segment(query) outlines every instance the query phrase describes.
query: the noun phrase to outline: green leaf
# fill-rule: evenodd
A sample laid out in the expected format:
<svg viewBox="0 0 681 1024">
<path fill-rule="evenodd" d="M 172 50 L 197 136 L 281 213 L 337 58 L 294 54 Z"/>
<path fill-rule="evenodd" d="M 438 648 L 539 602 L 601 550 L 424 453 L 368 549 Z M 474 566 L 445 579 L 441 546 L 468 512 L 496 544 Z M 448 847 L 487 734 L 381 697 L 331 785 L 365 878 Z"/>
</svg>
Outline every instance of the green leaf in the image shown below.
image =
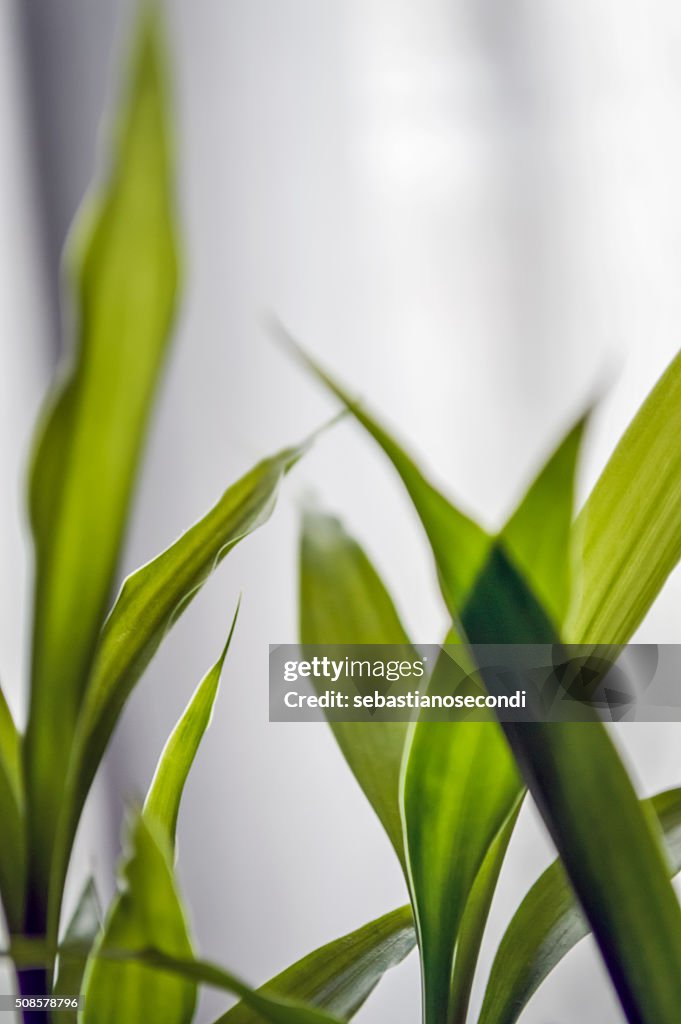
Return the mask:
<svg viewBox="0 0 681 1024">
<path fill-rule="evenodd" d="M 28 927 L 41 929 L 55 831 L 74 730 L 99 632 L 109 603 L 148 417 L 165 354 L 175 306 L 177 260 L 167 120 L 164 58 L 156 19 L 147 13 L 142 19 L 125 94 L 120 109 L 111 161 L 101 185 L 88 201 L 75 233 L 70 262 L 74 296 L 75 343 L 67 374 L 63 376 L 40 427 L 31 470 L 30 509 L 36 561 L 32 680 L 26 747 L 30 865 Z"/>
<path fill-rule="evenodd" d="M 400 963 L 413 949 L 416 941 L 411 908 L 406 906 L 383 916 L 341 938 L 327 944 L 300 960 L 258 989 L 259 994 L 284 997 L 312 1005 L 345 1020 L 349 1020 L 360 1008 L 379 982 L 386 971 Z M 242 1002 L 222 1016 L 215 1024 L 258 1024 L 260 1017 L 255 1009 Z"/>
<path fill-rule="evenodd" d="M 239 996 L 257 1015 L 257 1020 L 279 1024 L 341 1024 L 336 1018 L 325 1012 L 275 995 L 268 995 L 253 989 L 231 973 L 216 965 L 203 961 L 172 956 L 160 950 L 149 948 L 131 959 L 132 964 L 145 964 L 144 969 L 166 974 L 175 979 L 184 979 L 197 984 L 201 983 Z M 111 951 L 111 956 L 124 962 L 129 959 L 125 952 Z M 157 1018 L 165 1023 L 166 1018 Z"/>
<path fill-rule="evenodd" d="M 300 635 L 302 644 L 388 644 L 409 647 L 409 641 L 390 597 L 374 568 L 361 547 L 351 538 L 337 519 L 321 513 L 309 511 L 304 516 L 301 546 L 300 571 Z M 400 771 L 408 727 L 406 722 L 355 723 L 332 721 L 330 725 L 341 751 L 382 824 L 400 860 L 404 865 L 404 848 L 398 798 Z"/>
<path fill-rule="evenodd" d="M 193 980 L 160 972 L 145 963 L 119 961 L 115 957 L 119 950 L 142 954 L 151 947 L 179 959 L 191 959 L 193 955 L 188 929 L 173 873 L 171 849 L 161 831 L 140 814 L 130 829 L 129 846 L 122 870 L 119 892 L 110 909 L 102 932 L 94 946 L 86 968 L 83 986 L 84 995 L 83 1024 L 118 1024 L 122 1021 L 137 1022 L 151 1021 L 166 1024 L 189 1024 L 193 1016 L 196 999 L 196 984 Z"/>
<path fill-rule="evenodd" d="M 55 982 L 54 991 L 55 996 L 68 997 L 81 994 L 81 986 L 87 960 L 101 927 L 102 919 L 101 907 L 94 881 L 91 877 L 86 883 L 60 945 L 57 977 Z M 60 1024 L 76 1024 L 78 1011 L 64 1010 L 60 1015 L 59 1020 Z"/>
<path fill-rule="evenodd" d="M 80 813 L 93 778 L 125 702 L 165 636 L 219 563 L 236 544 L 266 522 L 273 510 L 281 481 L 306 450 L 307 443 L 296 448 L 290 448 L 264 460 L 228 489 L 210 512 L 160 555 L 128 577 L 104 626 L 74 744 L 59 829 L 53 852 L 50 919 L 53 925 L 57 918 L 68 858 Z"/>
<path fill-rule="evenodd" d="M 581 569 L 580 587 L 566 631 L 567 640 L 574 643 L 618 644 L 627 642 L 643 619 L 681 555 L 681 354 L 676 356 L 642 406 L 620 441 L 578 518 L 575 526 L 576 556 Z"/>
<path fill-rule="evenodd" d="M 461 921 L 455 955 L 450 998 L 449 1017 L 451 1024 L 463 1024 L 467 1021 L 471 992 L 487 920 L 500 873 L 522 804 L 523 794 L 519 793 L 515 806 L 488 849 L 469 894 Z"/>
<path fill-rule="evenodd" d="M 571 949 L 590 932 L 589 924 L 580 909 L 561 863 L 558 859 L 542 875 L 526 895 L 505 932 L 494 960 L 484 998 L 479 1024 L 515 1024 L 527 1003 L 548 975 Z M 681 871 L 681 789 L 675 789 L 660 794 L 644 803 L 657 817 L 662 830 L 672 875 Z M 638 884 L 636 878 L 632 878 L 632 888 Z"/>
<path fill-rule="evenodd" d="M 433 552 L 443 596 L 453 618 L 457 619 L 461 606 L 482 566 L 490 546 L 490 537 L 479 525 L 453 505 L 424 475 L 414 461 L 374 417 L 299 346 L 297 342 L 279 326 L 278 334 L 320 381 L 340 400 L 385 452 L 401 478 L 420 518 Z"/>
<path fill-rule="evenodd" d="M 667 875 L 667 868 L 657 838 L 639 804 L 629 778 L 603 726 L 596 720 L 564 723 L 504 723 L 504 729 L 523 776 L 549 830 L 598 943 L 628 1020 L 635 1024 L 674 1024 L 681 1004 L 681 912 Z M 500 551 L 499 559 L 489 564 L 484 580 L 479 582 L 463 615 L 465 627 L 472 622 L 484 641 L 487 628 L 491 642 L 497 642 L 499 629 L 502 642 L 550 642 L 550 624 L 520 575 Z M 542 621 L 548 631 L 542 636 Z"/>
<path fill-rule="evenodd" d="M 407 760 L 403 786 L 404 822 L 410 882 L 422 960 L 425 1024 L 443 1024 L 447 1021 L 454 952 L 461 922 L 471 890 L 489 849 L 506 820 L 518 796 L 520 785 L 512 756 L 495 723 L 479 722 L 418 722 L 414 730 Z"/>
<path fill-rule="evenodd" d="M 20 751 L 20 737 L 1 687 L 0 688 L 0 821 L 2 825 L 2 840 L 0 844 L 0 894 L 9 930 L 14 933 L 21 929 L 23 914 L 23 901 L 25 881 L 25 834 L 23 780 Z"/>
<path fill-rule="evenodd" d="M 573 886 L 585 910 L 628 1018 L 641 1024 L 670 1024 L 675 1019 L 681 995 L 681 913 L 666 874 L 666 867 L 656 837 L 640 807 L 630 781 L 602 725 L 597 720 L 577 723 L 504 723 L 504 728 L 521 770 L 561 856 Z M 502 534 L 461 615 L 466 633 L 477 643 L 555 642 L 558 638 L 547 615 L 505 551 Z"/>
<path fill-rule="evenodd" d="M 415 728 L 404 780 L 404 810 L 411 884 L 422 953 L 426 1024 L 465 1020 L 476 957 L 501 866 L 516 818 L 523 788 L 501 729 L 491 716 L 489 722 L 434 723 L 421 720 Z M 548 589 L 553 578 L 558 584 L 552 609 L 558 619 L 563 615 L 570 586 L 569 564 L 566 555 L 572 508 L 575 466 L 583 425 L 581 420 L 540 472 L 492 548 L 465 602 L 462 621 L 465 635 L 473 643 L 553 640 L 553 627 L 534 600 L 519 607 L 514 590 L 508 607 L 503 599 L 505 575 L 517 576 L 514 558 L 540 587 Z"/>
<path fill-rule="evenodd" d="M 144 805 L 143 814 L 156 823 L 174 848 L 177 822 L 183 790 L 203 736 L 210 723 L 224 663 L 232 638 L 238 615 L 237 607 L 224 648 L 217 662 L 209 671 L 199 685 L 190 702 L 168 740 L 161 756 Z"/>
<path fill-rule="evenodd" d="M 587 417 L 583 417 L 573 427 L 539 473 L 501 533 L 500 540 L 515 565 L 521 572 L 550 618 L 559 629 L 562 625 L 568 612 L 572 589 L 572 566 L 566 554 L 570 548 L 576 467 Z"/>
</svg>

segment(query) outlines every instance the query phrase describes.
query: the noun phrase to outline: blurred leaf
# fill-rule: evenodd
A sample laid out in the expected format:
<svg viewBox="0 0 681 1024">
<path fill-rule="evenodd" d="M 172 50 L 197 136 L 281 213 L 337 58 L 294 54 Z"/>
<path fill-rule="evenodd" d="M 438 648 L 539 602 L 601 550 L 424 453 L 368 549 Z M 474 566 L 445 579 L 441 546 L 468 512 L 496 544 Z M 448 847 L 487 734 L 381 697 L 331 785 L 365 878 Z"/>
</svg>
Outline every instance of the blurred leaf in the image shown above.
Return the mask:
<svg viewBox="0 0 681 1024">
<path fill-rule="evenodd" d="M 94 946 L 85 971 L 83 986 L 84 997 L 81 1017 L 84 1024 L 119 1024 L 123 1021 L 135 1024 L 147 1021 L 168 1024 L 189 1024 L 193 1016 L 196 999 L 196 983 L 188 978 L 161 973 L 145 963 L 122 961 L 106 955 L 121 950 L 141 954 L 151 947 L 168 955 L 185 959 L 193 956 L 186 920 L 173 874 L 171 850 L 160 830 L 141 815 L 131 825 L 128 848 L 122 870 L 119 892 L 113 902 L 101 933 Z"/>
<path fill-rule="evenodd" d="M 241 540 L 267 521 L 273 510 L 280 484 L 284 476 L 306 450 L 305 444 L 264 460 L 228 489 L 210 512 L 160 555 L 128 577 L 104 626 L 71 758 L 70 771 L 57 840 L 53 851 L 51 920 L 56 921 L 67 863 L 79 816 L 92 780 L 126 700 L 166 634 L 222 559 Z"/>
<path fill-rule="evenodd" d="M 519 793 L 515 806 L 488 849 L 469 894 L 461 921 L 455 955 L 450 997 L 449 1018 L 451 1024 L 465 1024 L 468 1018 L 468 1011 L 475 971 L 478 964 L 483 937 L 499 876 L 522 804 L 523 794 Z"/>
<path fill-rule="evenodd" d="M 400 963 L 412 950 L 416 943 L 411 908 L 406 906 L 383 916 L 341 938 L 327 944 L 300 960 L 258 989 L 258 993 L 294 999 L 324 1010 L 344 1020 L 350 1019 L 364 1003 L 386 971 Z M 215 1024 L 258 1024 L 260 1018 L 255 1009 L 242 1002 L 222 1016 Z"/>
<path fill-rule="evenodd" d="M 405 657 L 414 656 L 409 641 L 387 590 L 361 547 L 350 537 L 336 518 L 316 512 L 308 512 L 304 515 L 301 549 L 300 614 L 301 644 L 387 644 L 405 646 Z M 341 751 L 384 827 L 403 866 L 404 848 L 398 798 L 400 770 L 408 726 L 407 722 L 343 722 L 331 721 L 330 725 Z"/>
<path fill-rule="evenodd" d="M 501 533 L 500 540 L 516 567 L 520 570 L 556 627 L 560 628 L 565 620 L 571 598 L 572 578 L 570 559 L 567 555 L 570 548 L 576 466 L 586 422 L 586 416 L 577 422 L 543 467 Z"/>
<path fill-rule="evenodd" d="M 422 959 L 425 1024 L 444 1024 L 447 1020 L 454 951 L 467 900 L 490 847 L 506 820 L 518 796 L 520 785 L 511 753 L 493 723 L 467 721 L 457 722 L 420 722 L 415 727 L 406 765 L 403 788 L 405 833 L 410 881 Z"/>
<path fill-rule="evenodd" d="M 30 512 L 36 552 L 36 572 L 32 683 L 26 746 L 30 865 L 28 925 L 41 928 L 52 849 L 73 733 L 98 635 L 109 602 L 148 416 L 165 353 L 175 305 L 177 261 L 166 107 L 164 59 L 156 19 L 147 13 L 141 20 L 134 57 L 118 120 L 111 163 L 97 192 L 90 197 L 75 234 L 71 265 L 75 296 L 76 341 L 68 373 L 63 376 L 40 428 L 31 471 Z"/>
<path fill-rule="evenodd" d="M 426 1024 L 449 1020 L 455 1024 L 465 1021 L 479 946 L 503 859 L 517 816 L 522 788 L 511 753 L 493 714 L 488 722 L 419 722 L 415 728 L 404 780 L 404 809 L 411 883 L 422 952 Z M 552 607 L 556 617 L 561 618 L 571 588 L 567 555 L 576 461 L 583 425 L 581 420 L 543 467 L 500 536 L 493 543 L 486 562 L 467 596 L 463 614 L 463 632 L 471 643 L 536 641 L 554 639 L 553 627 L 534 600 L 518 606 L 515 590 L 507 607 L 503 599 L 506 574 L 516 575 L 511 556 L 544 591 L 555 579 L 557 588 Z"/>
<path fill-rule="evenodd" d="M 183 790 L 202 738 L 210 723 L 224 663 L 232 638 L 238 615 L 237 607 L 226 642 L 220 657 L 201 682 L 167 742 L 160 759 L 145 802 L 143 814 L 159 826 L 170 845 L 174 848 L 177 822 Z"/>
<path fill-rule="evenodd" d="M 234 975 L 214 964 L 194 959 L 183 959 L 153 948 L 142 951 L 133 959 L 133 963 L 142 963 L 146 965 L 143 969 L 163 973 L 175 979 L 185 979 L 196 984 L 204 984 L 239 996 L 257 1014 L 256 1019 L 274 1024 L 341 1024 L 336 1018 L 321 1010 L 275 995 L 271 995 L 251 988 Z M 126 954 L 112 951 L 112 956 L 124 960 L 123 966 L 128 966 Z M 157 1018 L 162 1021 L 166 1024 L 165 1018 Z"/>
<path fill-rule="evenodd" d="M 627 774 L 603 726 L 596 720 L 560 723 L 504 723 L 504 729 L 523 776 L 546 823 L 595 936 L 628 1019 L 634 1024 L 674 1024 L 681 1004 L 681 912 L 667 875 L 667 868 L 657 838 L 639 804 Z M 501 555 L 488 565 L 486 577 L 476 587 L 462 618 L 483 633 L 488 627 L 490 642 L 508 642 L 550 642 L 550 631 L 542 636 L 541 623 L 551 626 L 519 574 Z"/>
<path fill-rule="evenodd" d="M 0 844 L 0 893 L 8 927 L 11 933 L 19 931 L 22 925 L 25 878 L 25 834 L 23 783 L 20 749 L 20 738 L 1 687 L 0 688 L 0 821 L 2 825 L 2 840 Z"/>
<path fill-rule="evenodd" d="M 60 945 L 58 972 L 54 988 L 54 995 L 65 997 L 80 995 L 84 971 L 88 957 L 102 924 L 101 907 L 93 878 L 87 881 Z M 59 1024 L 77 1024 L 77 1011 L 65 1010 L 60 1013 Z"/>
<path fill-rule="evenodd" d="M 279 327 L 278 334 L 322 383 L 342 402 L 385 452 L 400 476 L 410 496 L 430 542 L 437 568 L 443 596 L 451 614 L 456 620 L 462 604 L 483 564 L 489 549 L 490 537 L 480 526 L 450 503 L 426 478 L 413 460 L 378 422 L 365 411 L 364 407 L 311 358 L 289 334 Z"/>
<path fill-rule="evenodd" d="M 593 930 L 627 1016 L 640 1024 L 671 1024 L 677 1015 L 681 999 L 681 912 L 668 879 L 664 859 L 657 839 L 637 800 L 629 778 L 603 726 L 595 721 L 560 723 L 503 723 L 504 730 L 516 757 L 517 763 L 549 830 Z M 502 534 L 461 615 L 466 633 L 475 643 L 554 643 L 559 639 L 547 615 L 504 549 Z M 557 506 L 572 500 L 572 488 L 566 479 L 555 497 Z"/>
<path fill-rule="evenodd" d="M 581 568 L 580 588 L 567 629 L 567 639 L 574 643 L 617 644 L 627 642 L 641 622 L 681 555 L 681 352 L 672 362 L 644 403 L 620 441 L 578 518 L 575 527 L 577 560 Z"/>
<path fill-rule="evenodd" d="M 548 975 L 577 942 L 590 933 L 589 925 L 580 909 L 561 863 L 558 859 L 542 875 L 526 895 L 505 932 L 492 967 L 478 1024 L 515 1024 L 530 999 Z M 672 875 L 681 870 L 681 789 L 675 789 L 662 793 L 645 803 L 657 816 L 663 833 Z M 637 879 L 632 878 L 632 887 L 637 885 Z"/>
</svg>

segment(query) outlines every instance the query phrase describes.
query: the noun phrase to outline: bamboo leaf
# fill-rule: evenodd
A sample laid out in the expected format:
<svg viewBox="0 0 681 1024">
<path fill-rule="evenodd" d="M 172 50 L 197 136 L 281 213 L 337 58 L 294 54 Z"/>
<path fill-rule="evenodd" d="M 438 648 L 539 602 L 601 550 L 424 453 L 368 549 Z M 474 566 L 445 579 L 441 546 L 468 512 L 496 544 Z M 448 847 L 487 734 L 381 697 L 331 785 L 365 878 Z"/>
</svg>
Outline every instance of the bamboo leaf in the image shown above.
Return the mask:
<svg viewBox="0 0 681 1024">
<path fill-rule="evenodd" d="M 264 460 L 228 489 L 210 512 L 160 555 L 128 577 L 104 626 L 74 744 L 58 833 L 53 851 L 50 920 L 53 926 L 58 918 L 60 899 L 68 859 L 79 816 L 94 775 L 126 700 L 165 636 L 219 563 L 239 542 L 267 521 L 273 510 L 282 479 L 306 450 L 307 443 Z"/>
<path fill-rule="evenodd" d="M 72 917 L 67 927 L 59 949 L 58 971 L 53 994 L 63 997 L 80 996 L 84 972 L 88 957 L 101 927 L 102 919 L 101 905 L 96 890 L 94 881 L 91 877 L 86 883 Z M 78 1011 L 64 1010 L 60 1015 L 60 1024 L 76 1024 Z"/>
<path fill-rule="evenodd" d="M 500 540 L 515 565 L 521 572 L 550 618 L 558 629 L 562 627 L 569 608 L 572 590 L 572 564 L 566 554 L 570 549 L 576 467 L 587 418 L 582 416 L 569 432 L 539 473 L 501 533 Z"/>
<path fill-rule="evenodd" d="M 461 606 L 485 560 L 490 544 L 490 537 L 477 523 L 453 505 L 426 477 L 414 461 L 380 423 L 329 374 L 303 350 L 300 345 L 279 325 L 277 334 L 326 388 L 333 393 L 381 447 L 392 463 L 403 482 L 419 516 L 431 546 L 445 603 L 454 619 L 458 618 Z"/>
<path fill-rule="evenodd" d="M 31 862 L 28 926 L 41 929 L 57 817 L 72 739 L 98 635 L 109 602 L 150 409 L 166 350 L 175 305 L 177 259 L 167 119 L 164 56 L 156 19 L 148 12 L 141 20 L 130 74 L 118 117 L 111 163 L 100 186 L 87 202 L 74 234 L 71 258 L 76 338 L 69 368 L 56 389 L 40 427 L 31 470 L 30 513 L 35 546 L 36 570 L 31 699 L 26 740 L 26 762 Z"/>
<path fill-rule="evenodd" d="M 175 846 L 176 827 L 183 790 L 202 738 L 210 723 L 224 663 L 232 638 L 238 615 L 237 607 L 224 648 L 217 662 L 209 671 L 199 685 L 190 702 L 168 740 L 161 756 L 144 805 L 143 814 L 156 823 L 172 847 Z"/>
<path fill-rule="evenodd" d="M 25 878 L 25 833 L 23 778 L 20 751 L 20 737 L 1 687 L 0 688 L 0 821 L 2 825 L 2 840 L 0 844 L 0 895 L 8 927 L 11 933 L 19 931 L 22 925 Z"/>
<path fill-rule="evenodd" d="M 190 960 L 193 955 L 186 920 L 173 874 L 171 849 L 161 831 L 140 814 L 130 828 L 129 843 L 121 874 L 119 893 L 113 902 L 102 931 L 94 946 L 86 968 L 83 986 L 84 995 L 83 1024 L 118 1024 L 122 1021 L 161 1021 L 165 1024 L 189 1024 L 193 1016 L 196 999 L 196 984 L 194 980 L 159 972 L 145 963 L 120 961 L 114 957 L 119 949 L 141 954 L 152 947 L 167 955 Z"/>
<path fill-rule="evenodd" d="M 677 1019 L 681 1001 L 681 911 L 667 876 L 667 868 L 658 840 L 639 804 L 631 782 L 603 726 L 596 720 L 560 723 L 504 723 L 504 729 L 520 769 L 552 837 L 595 936 L 628 1020 L 634 1024 L 670 1024 Z M 542 621 L 550 632 L 551 625 L 521 577 L 500 550 L 499 556 L 488 564 L 485 580 L 480 580 L 463 615 L 464 625 L 473 622 L 484 640 L 486 627 L 495 643 L 502 629 L 501 642 L 548 642 L 551 633 L 541 634 Z"/>
<path fill-rule="evenodd" d="M 505 852 L 516 820 L 523 789 L 511 754 L 498 723 L 491 716 L 488 722 L 437 723 L 420 720 L 414 731 L 404 779 L 404 815 L 411 885 L 423 962 L 425 1024 L 465 1021 L 477 952 Z M 493 543 L 486 562 L 469 593 L 463 615 L 463 633 L 472 643 L 552 640 L 555 632 L 536 602 L 518 608 L 514 591 L 509 608 L 503 600 L 505 573 L 516 574 L 512 556 L 544 590 L 556 579 L 558 588 L 552 608 L 557 618 L 563 615 L 571 583 L 566 553 L 571 519 L 575 465 L 584 422 L 580 421 L 544 466 L 500 536 Z M 460 931 L 465 926 L 466 946 Z"/>
<path fill-rule="evenodd" d="M 422 960 L 425 1024 L 443 1024 L 447 1021 L 454 952 L 467 901 L 490 848 L 518 797 L 519 782 L 512 756 L 494 722 L 418 722 L 414 730 L 407 758 L 403 787 L 404 822 L 410 883 Z"/>
<path fill-rule="evenodd" d="M 467 1021 L 470 998 L 486 924 L 500 873 L 522 804 L 523 794 L 521 793 L 506 821 L 489 847 L 470 891 L 460 925 L 452 978 L 449 1012 L 449 1018 L 452 1024 L 463 1024 Z"/>
<path fill-rule="evenodd" d="M 341 938 L 327 944 L 300 960 L 258 989 L 258 993 L 293 999 L 316 1007 L 344 1020 L 349 1020 L 361 1007 L 387 970 L 399 964 L 414 948 L 416 942 L 411 908 L 407 906 L 390 913 Z M 253 1007 L 241 1002 L 221 1017 L 215 1024 L 258 1024 L 260 1017 Z"/>
<path fill-rule="evenodd" d="M 579 907 L 561 863 L 558 859 L 541 876 L 524 898 L 503 936 L 492 967 L 478 1024 L 515 1024 L 530 999 L 548 975 L 576 944 L 590 932 L 589 924 Z M 681 790 L 675 789 L 660 794 L 644 803 L 657 817 L 662 831 L 670 866 L 670 876 L 681 872 Z M 632 877 L 632 888 L 638 884 L 638 879 Z"/>
<path fill-rule="evenodd" d="M 151 971 L 198 984 L 203 984 L 239 996 L 257 1015 L 256 1020 L 275 1024 L 341 1024 L 336 1018 L 325 1012 L 279 996 L 267 994 L 253 989 L 233 974 L 214 964 L 195 959 L 181 958 L 152 947 L 141 951 L 134 957 L 111 950 L 110 957 L 121 960 L 121 966 L 128 966 L 128 961 L 135 965 L 144 964 L 144 970 Z"/>
<path fill-rule="evenodd" d="M 668 576 L 681 556 L 681 353 L 676 356 L 642 406 L 621 439 L 577 520 L 575 529 L 576 559 L 581 568 L 580 587 L 566 631 L 567 640 L 576 643 L 618 644 L 627 642 L 648 611 Z"/>
<path fill-rule="evenodd" d="M 300 635 L 302 644 L 387 644 L 405 646 L 405 658 L 412 654 L 408 638 L 388 593 L 365 553 L 334 517 L 311 511 L 304 516 L 300 563 Z M 406 722 L 351 723 L 332 721 L 330 725 L 339 746 L 352 771 L 384 827 L 400 860 L 404 865 L 404 849 L 398 799 L 400 770 L 408 726 Z"/>
</svg>

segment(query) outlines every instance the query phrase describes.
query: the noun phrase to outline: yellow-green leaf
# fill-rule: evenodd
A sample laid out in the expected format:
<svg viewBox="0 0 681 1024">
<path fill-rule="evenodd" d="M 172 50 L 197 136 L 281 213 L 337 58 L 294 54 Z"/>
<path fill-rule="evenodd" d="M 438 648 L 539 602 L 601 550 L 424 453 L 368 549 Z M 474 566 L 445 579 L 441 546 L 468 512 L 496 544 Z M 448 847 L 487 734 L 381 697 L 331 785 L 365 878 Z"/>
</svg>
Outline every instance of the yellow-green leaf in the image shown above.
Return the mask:
<svg viewBox="0 0 681 1024">
<path fill-rule="evenodd" d="M 75 345 L 39 429 L 31 473 L 30 510 L 36 560 L 32 679 L 26 743 L 26 778 L 28 795 L 30 868 L 27 928 L 40 930 L 44 923 L 46 890 L 69 753 L 99 631 L 108 609 L 148 417 L 166 351 L 175 305 L 177 258 L 163 50 L 156 17 L 147 11 L 141 20 L 129 77 L 117 120 L 113 151 L 101 183 L 86 203 L 74 233 L 70 259 Z"/>
<path fill-rule="evenodd" d="M 300 635 L 302 644 L 389 644 L 405 647 L 405 658 L 412 654 L 409 641 L 389 594 L 365 553 L 335 517 L 309 510 L 304 516 L 300 562 Z M 398 798 L 400 772 L 408 725 L 404 722 L 350 722 L 332 721 L 330 725 L 343 755 L 381 822 L 400 860 L 404 865 L 404 848 Z"/>
<path fill-rule="evenodd" d="M 183 790 L 203 736 L 210 723 L 224 663 L 232 638 L 238 615 L 237 607 L 230 629 L 226 643 L 218 660 L 202 680 L 168 740 L 162 753 L 144 805 L 143 814 L 155 822 L 163 832 L 170 845 L 174 848 L 177 822 Z"/>
<path fill-rule="evenodd" d="M 579 588 L 568 623 L 566 638 L 573 643 L 616 644 L 626 643 L 645 616 L 670 573 L 681 558 L 681 352 L 674 359 L 645 401 L 621 439 L 579 516 L 575 526 L 575 559 L 580 569 Z"/>
<path fill-rule="evenodd" d="M 209 513 L 166 550 L 127 579 L 104 626 L 71 755 L 67 783 L 52 860 L 50 920 L 53 926 L 57 920 L 64 877 L 77 822 L 94 775 L 126 700 L 166 634 L 223 558 L 243 539 L 265 522 L 272 513 L 282 479 L 307 448 L 305 444 L 265 459 L 229 488 Z"/>
<path fill-rule="evenodd" d="M 152 947 L 170 956 L 184 959 L 193 957 L 187 923 L 173 874 L 171 849 L 161 831 L 142 816 L 138 816 L 130 830 L 129 845 L 121 872 L 120 887 L 107 916 L 103 930 L 94 946 L 85 971 L 82 1024 L 119 1024 L 123 1022 L 162 1022 L 166 1024 L 189 1024 L 193 1016 L 196 999 L 196 984 L 193 980 L 160 972 L 144 963 L 123 961 L 107 955 L 121 950 L 141 954 Z"/>
<path fill-rule="evenodd" d="M 1 687 L 0 688 L 0 821 L 2 829 L 2 837 L 0 841 L 0 895 L 9 931 L 13 933 L 21 931 L 24 909 L 25 863 L 25 829 L 23 779 L 20 750 L 20 737 Z"/>
<path fill-rule="evenodd" d="M 335 395 L 385 452 L 402 480 L 419 516 L 431 546 L 445 603 L 454 619 L 458 617 L 461 606 L 485 560 L 490 544 L 490 537 L 477 523 L 451 503 L 427 478 L 415 462 L 381 424 L 329 374 L 301 348 L 291 336 L 279 327 L 278 332 L 285 342 L 324 385 Z"/>
<path fill-rule="evenodd" d="M 407 906 L 390 913 L 314 951 L 273 978 L 258 990 L 259 994 L 294 999 L 325 1011 L 347 1021 L 359 1010 L 387 970 L 399 964 L 413 949 L 416 941 L 411 907 Z M 259 1024 L 260 1018 L 255 1008 L 242 1001 L 222 1016 L 214 1024 Z"/>
</svg>

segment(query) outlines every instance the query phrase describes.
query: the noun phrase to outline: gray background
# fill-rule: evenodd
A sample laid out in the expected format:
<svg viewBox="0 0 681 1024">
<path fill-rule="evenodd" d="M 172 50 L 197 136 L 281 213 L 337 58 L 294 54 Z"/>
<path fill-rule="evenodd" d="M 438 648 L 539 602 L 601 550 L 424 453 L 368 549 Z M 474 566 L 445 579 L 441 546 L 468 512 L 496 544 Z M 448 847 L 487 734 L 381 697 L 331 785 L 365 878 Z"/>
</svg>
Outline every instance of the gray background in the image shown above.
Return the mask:
<svg viewBox="0 0 681 1024">
<path fill-rule="evenodd" d="M 176 79 L 181 204 L 188 276 L 174 355 L 153 428 L 125 560 L 126 571 L 149 558 L 199 515 L 230 481 L 263 453 L 300 438 L 334 408 L 269 340 L 260 319 L 271 308 L 319 355 L 371 399 L 461 502 L 491 525 L 501 522 L 540 457 L 598 385 L 609 384 L 592 431 L 582 479 L 585 491 L 644 394 L 677 348 L 681 321 L 681 8 L 667 0 L 573 2 L 401 0 L 176 0 L 167 4 Z M 327 435 L 290 480 L 273 523 L 237 550 L 179 624 L 129 705 L 81 834 L 77 869 L 95 868 L 107 891 L 124 801 L 144 791 L 165 737 L 198 678 L 215 657 L 240 590 L 245 602 L 214 723 L 190 781 L 180 839 L 180 873 L 202 952 L 259 982 L 303 953 L 406 900 L 396 861 L 324 727 L 267 723 L 267 644 L 295 640 L 297 501 L 311 488 L 361 536 L 393 589 L 410 632 L 422 642 L 439 642 L 445 624 L 420 530 L 385 462 L 348 423 Z M 25 672 L 30 551 L 23 522 L 23 472 L 30 427 L 58 351 L 57 260 L 68 223 L 93 169 L 98 120 L 124 42 L 128 8 L 114 0 L 0 0 L 0 455 L 5 491 L 0 508 L 0 672 L 21 715 Z M 586 941 L 563 964 L 524 1014 L 527 1024 L 620 1019 L 592 946 Z M 502 880 L 485 961 L 520 894 L 551 854 L 541 827 L 527 810 Z M 619 731 L 645 793 L 679 781 L 678 727 L 636 726 Z M 401 1024 L 418 1020 L 417 964 L 414 957 L 384 982 L 357 1020 Z M 639 639 L 678 641 L 679 574 L 666 589 Z M 200 1018 L 209 1021 L 225 1000 L 208 994 Z"/>
</svg>

